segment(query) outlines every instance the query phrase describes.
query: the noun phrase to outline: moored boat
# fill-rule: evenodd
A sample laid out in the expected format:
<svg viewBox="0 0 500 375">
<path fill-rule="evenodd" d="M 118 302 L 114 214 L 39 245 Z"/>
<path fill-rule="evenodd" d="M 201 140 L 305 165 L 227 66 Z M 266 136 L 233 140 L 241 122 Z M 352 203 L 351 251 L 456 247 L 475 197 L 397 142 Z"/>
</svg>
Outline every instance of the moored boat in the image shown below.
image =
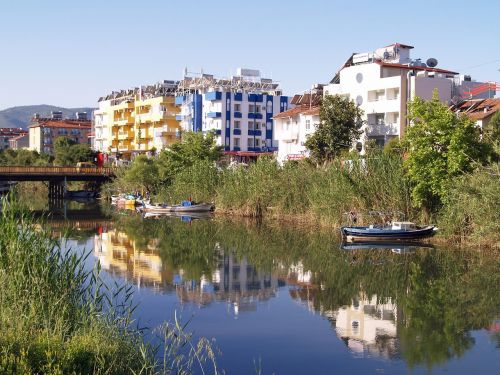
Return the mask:
<svg viewBox="0 0 500 375">
<path fill-rule="evenodd" d="M 411 240 L 425 238 L 434 235 L 437 230 L 435 226 L 430 225 L 426 226 L 418 226 L 411 222 L 392 222 L 392 225 L 382 226 L 376 226 L 372 225 L 368 226 L 358 226 L 342 227 L 341 231 L 347 242 L 385 241 L 390 241 Z"/>
<path fill-rule="evenodd" d="M 152 205 L 154 204 L 144 202 L 143 207 L 144 211 L 157 213 L 180 212 L 186 213 L 193 212 L 209 212 L 213 210 L 214 206 L 208 203 L 197 203 L 188 201 L 184 201 L 179 205 Z"/>
</svg>

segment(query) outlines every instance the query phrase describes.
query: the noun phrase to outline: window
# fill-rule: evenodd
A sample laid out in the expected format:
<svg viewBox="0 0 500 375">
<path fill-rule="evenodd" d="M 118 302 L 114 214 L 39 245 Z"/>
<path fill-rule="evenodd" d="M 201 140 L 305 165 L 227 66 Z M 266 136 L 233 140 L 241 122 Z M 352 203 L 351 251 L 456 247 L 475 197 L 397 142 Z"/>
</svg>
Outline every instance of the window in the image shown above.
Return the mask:
<svg viewBox="0 0 500 375">
<path fill-rule="evenodd" d="M 254 122 L 252 121 L 253 122 L 248 122 L 248 129 L 250 130 L 254 130 Z"/>
<path fill-rule="evenodd" d="M 239 112 L 241 111 L 241 105 L 239 104 L 235 104 L 234 107 L 234 111 Z"/>
<path fill-rule="evenodd" d="M 256 138 L 255 141 L 255 147 L 260 147 L 260 139 Z"/>
<path fill-rule="evenodd" d="M 234 121 L 234 129 L 240 129 L 240 121 Z"/>
<path fill-rule="evenodd" d="M 240 138 L 234 138 L 234 147 L 240 147 Z"/>
<path fill-rule="evenodd" d="M 254 147 L 254 139 L 252 138 L 248 138 L 247 143 L 248 147 L 251 148 L 249 147 Z"/>
<path fill-rule="evenodd" d="M 255 105 L 251 104 L 249 104 L 248 108 L 248 112 L 252 113 L 255 112 Z"/>
<path fill-rule="evenodd" d="M 306 120 L 305 122 L 305 126 L 306 130 L 310 130 L 310 120 Z"/>
</svg>

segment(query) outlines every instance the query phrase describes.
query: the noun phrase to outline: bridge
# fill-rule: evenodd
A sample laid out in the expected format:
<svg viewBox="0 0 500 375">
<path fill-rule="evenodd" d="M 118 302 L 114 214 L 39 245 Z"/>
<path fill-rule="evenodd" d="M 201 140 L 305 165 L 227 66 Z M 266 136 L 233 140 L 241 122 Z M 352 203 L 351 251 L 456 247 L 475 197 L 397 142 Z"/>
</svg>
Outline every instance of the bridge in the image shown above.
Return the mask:
<svg viewBox="0 0 500 375">
<path fill-rule="evenodd" d="M 115 176 L 113 168 L 98 167 L 68 167 L 46 166 L 2 166 L 0 169 L 0 181 L 9 181 L 13 182 L 30 181 L 40 181 L 49 183 L 49 196 L 56 198 L 62 198 L 66 189 L 66 183 L 70 181 L 79 181 L 94 182 L 97 186 L 112 179 Z"/>
</svg>

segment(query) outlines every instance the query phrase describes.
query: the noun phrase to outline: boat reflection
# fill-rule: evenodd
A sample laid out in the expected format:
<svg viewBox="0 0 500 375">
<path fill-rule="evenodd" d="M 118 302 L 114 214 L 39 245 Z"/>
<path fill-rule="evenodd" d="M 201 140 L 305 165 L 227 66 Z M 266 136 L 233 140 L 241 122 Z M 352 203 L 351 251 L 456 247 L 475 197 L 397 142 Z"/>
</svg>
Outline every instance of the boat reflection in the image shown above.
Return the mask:
<svg viewBox="0 0 500 375">
<path fill-rule="evenodd" d="M 195 212 L 187 214 L 184 214 L 173 212 L 158 213 L 152 212 L 143 212 L 143 219 L 153 219 L 166 218 L 164 217 L 171 218 L 178 218 L 185 222 L 189 222 L 197 219 L 204 220 L 209 220 L 213 218 L 213 214 L 210 212 Z"/>
<path fill-rule="evenodd" d="M 361 242 L 351 243 L 343 242 L 340 249 L 349 251 L 356 250 L 391 250 L 393 253 L 402 254 L 412 253 L 420 249 L 434 249 L 434 246 L 432 244 L 423 242 L 416 242 L 397 241 L 393 242 Z"/>
</svg>

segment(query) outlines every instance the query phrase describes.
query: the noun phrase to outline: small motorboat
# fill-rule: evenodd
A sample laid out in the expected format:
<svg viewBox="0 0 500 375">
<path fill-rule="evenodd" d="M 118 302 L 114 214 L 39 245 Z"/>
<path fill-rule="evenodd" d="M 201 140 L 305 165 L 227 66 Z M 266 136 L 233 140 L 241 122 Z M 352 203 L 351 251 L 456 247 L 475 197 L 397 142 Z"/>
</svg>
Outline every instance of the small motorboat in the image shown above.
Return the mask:
<svg viewBox="0 0 500 375">
<path fill-rule="evenodd" d="M 179 205 L 152 205 L 154 204 L 143 202 L 143 209 L 145 212 L 164 213 L 178 212 L 179 213 L 202 212 L 208 212 L 213 211 L 214 207 L 212 204 L 206 203 L 197 203 L 189 201 L 184 201 Z"/>
<path fill-rule="evenodd" d="M 138 204 L 137 199 L 135 195 L 129 194 L 128 195 L 124 195 L 114 196 L 111 197 L 111 202 L 113 205 L 126 206 L 134 206 Z"/>
<path fill-rule="evenodd" d="M 385 241 L 391 241 L 412 240 L 424 238 L 434 235 L 437 230 L 435 226 L 431 225 L 425 226 L 418 226 L 411 222 L 395 222 L 386 226 L 376 226 L 372 225 L 368 226 L 358 226 L 342 227 L 341 231 L 347 242 Z"/>
</svg>

